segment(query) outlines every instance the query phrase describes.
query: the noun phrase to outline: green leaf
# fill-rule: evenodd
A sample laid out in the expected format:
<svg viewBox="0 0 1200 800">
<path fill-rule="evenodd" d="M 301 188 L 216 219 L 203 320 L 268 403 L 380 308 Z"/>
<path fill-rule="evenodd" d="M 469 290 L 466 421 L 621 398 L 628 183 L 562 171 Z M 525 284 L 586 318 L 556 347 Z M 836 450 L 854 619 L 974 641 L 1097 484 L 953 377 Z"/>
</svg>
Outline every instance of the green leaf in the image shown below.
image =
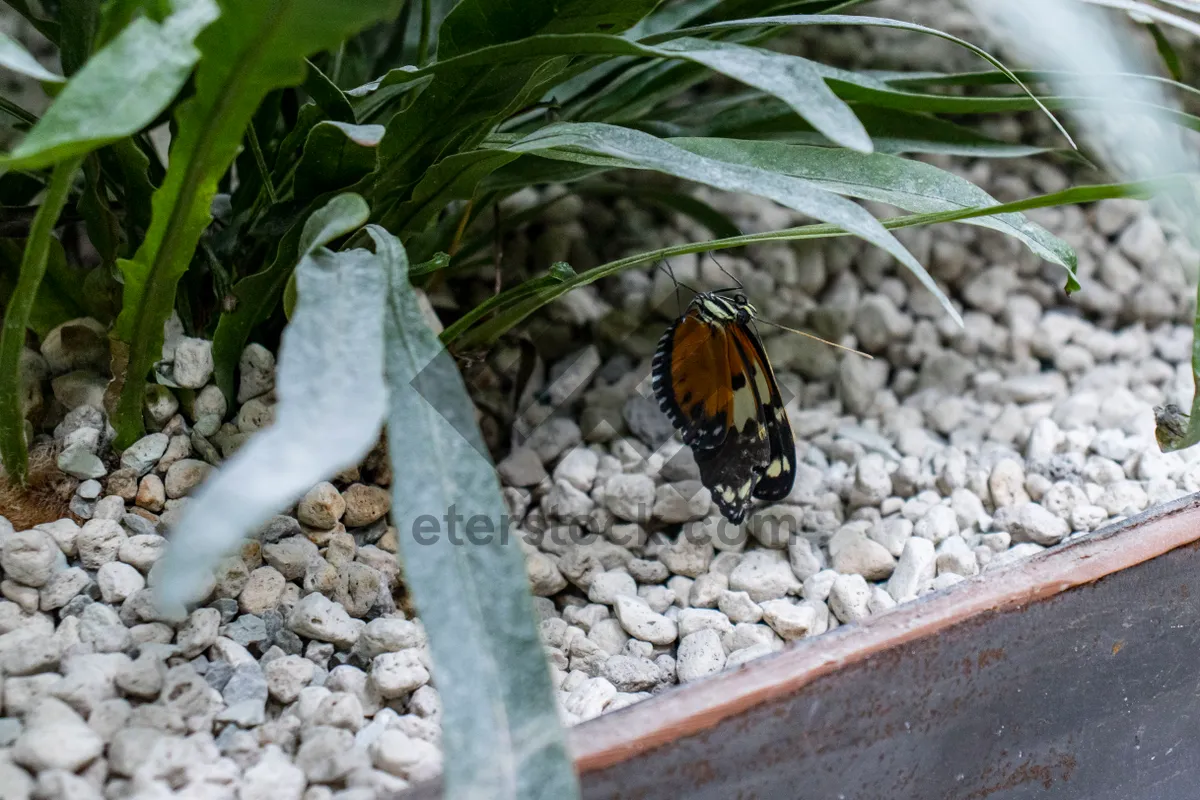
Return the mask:
<svg viewBox="0 0 1200 800">
<path fill-rule="evenodd" d="M 318 68 L 310 60 L 306 60 L 308 71 L 304 84 L 304 88 L 316 103 L 331 120 L 352 124 L 356 122 L 354 110 L 345 94 Z"/>
<path fill-rule="evenodd" d="M 74 295 L 64 290 L 61 279 L 70 269 L 66 264 L 65 254 L 59 240 L 51 238 L 48 255 L 46 274 L 39 288 L 28 318 L 28 327 L 43 339 L 50 330 L 64 322 L 87 315 L 86 309 L 78 303 Z M 17 285 L 23 249 L 19 240 L 0 240 L 0 304 L 7 305 Z"/>
<path fill-rule="evenodd" d="M 302 155 L 296 170 L 295 192 L 298 199 L 305 200 L 320 194 L 345 188 L 360 180 L 375 168 L 377 148 L 386 128 L 381 125 L 357 125 L 334 121 L 322 121 L 315 125 L 308 134 Z"/>
<path fill-rule="evenodd" d="M 336 46 L 349 35 L 396 12 L 397 0 L 275 0 L 253 4 L 224 0 L 221 17 L 196 40 L 203 57 L 195 77 L 196 92 L 177 112 L 178 135 L 172 142 L 170 163 L 164 183 L 155 194 L 153 223 L 134 258 L 120 262 L 125 279 L 123 308 L 114 331 L 117 338 L 130 344 L 128 375 L 114 417 L 118 447 L 128 447 L 142 431 L 142 380 L 161 351 L 164 324 L 174 307 L 175 287 L 188 266 L 200 236 L 210 220 L 210 208 L 219 180 L 236 157 L 244 132 L 258 106 L 272 90 L 301 83 L 306 73 L 305 57 Z"/>
<path fill-rule="evenodd" d="M 24 421 L 20 394 L 20 358 L 25 342 L 26 329 L 45 273 L 53 229 L 65 204 L 74 178 L 82 159 L 74 156 L 55 167 L 44 198 L 34 219 L 22 259 L 19 278 L 5 311 L 0 339 L 0 452 L 7 475 L 23 485 L 27 474 L 27 456 Z"/>
<path fill-rule="evenodd" d="M 1153 38 L 1157 51 L 1173 80 L 1182 82 L 1182 70 L 1181 61 L 1178 54 L 1159 26 L 1153 22 L 1148 22 L 1144 26 Z"/>
<path fill-rule="evenodd" d="M 311 250 L 298 263 L 299 300 L 294 317 L 282 335 L 276 381 L 277 403 L 274 423 L 249 441 L 195 492 L 175 529 L 160 567 L 163 571 L 157 586 L 166 609 L 174 609 L 191 600 L 218 561 L 269 518 L 287 508 L 316 483 L 356 463 L 375 445 L 386 407 L 386 391 L 383 379 L 383 319 L 387 288 L 386 275 L 377 256 L 364 248 L 335 253 L 320 247 L 314 237 Z"/>
<path fill-rule="evenodd" d="M 390 284 L 386 322 L 386 373 L 390 396 L 387 427 L 394 476 L 392 518 L 397 528 L 405 579 L 429 638 L 435 677 L 443 699 L 444 795 L 465 800 L 568 799 L 580 797 L 578 783 L 557 713 L 540 638 L 537 631 L 523 554 L 513 537 L 495 473 L 475 421 L 475 412 L 453 358 L 429 328 L 407 279 L 407 258 L 400 241 L 373 225 L 368 229 L 387 268 Z M 421 537 L 431 521 L 440 533 L 432 543 Z M 461 538 L 465 524 L 469 543 Z"/>
<path fill-rule="evenodd" d="M 85 219 L 88 237 L 99 255 L 104 266 L 109 267 L 114 265 L 120 245 L 120 221 L 109 203 L 97 154 L 88 154 L 84 162 L 85 188 L 77 204 L 78 209 Z"/>
<path fill-rule="evenodd" d="M 1070 136 L 1050 111 L 1051 107 L 1042 103 L 1011 70 L 988 52 L 967 41 L 934 28 L 903 21 L 876 17 L 830 14 L 814 14 L 810 15 L 776 15 L 720 22 L 687 29 L 681 29 L 648 38 L 648 42 L 702 34 L 715 33 L 768 26 L 859 26 L 888 28 L 929 35 L 949 41 L 972 52 L 992 65 L 1022 90 L 1034 107 L 1043 111 L 1069 142 Z M 856 84 L 863 88 L 871 87 L 878 82 L 859 74 L 820 65 L 828 80 L 839 76 L 845 83 Z M 848 98 L 846 94 L 839 92 L 839 97 Z"/>
<path fill-rule="evenodd" d="M 61 0 L 59 15 L 61 28 L 59 44 L 61 61 L 65 75 L 72 76 L 84 65 L 92 51 L 93 43 L 100 15 L 99 0 Z"/>
<path fill-rule="evenodd" d="M 534 152 L 546 157 L 639 169 L 649 169 L 733 192 L 745 192 L 765 197 L 806 215 L 835 224 L 891 253 L 931 291 L 955 320 L 962 321 L 949 300 L 924 269 L 871 215 L 857 205 L 810 182 L 751 166 L 727 163 L 699 156 L 642 132 L 598 123 L 561 123 L 548 126 L 509 146 L 512 152 Z"/>
<path fill-rule="evenodd" d="M 756 142 L 725 139 L 671 139 L 673 144 L 710 159 L 766 169 L 806 179 L 837 194 L 890 204 L 910 212 L 929 213 L 1000 205 L 995 199 L 969 181 L 933 165 L 884 154 L 865 155 L 848 151 L 771 142 Z M 1019 214 L 1003 214 L 967 220 L 971 224 L 993 229 L 1018 239 L 1040 257 L 1062 266 L 1074 277 L 1076 256 L 1068 244 Z"/>
<path fill-rule="evenodd" d="M 570 34 L 603 30 L 620 33 L 658 6 L 658 0 L 615 0 L 600 5 L 587 0 L 575 0 L 557 5 L 534 0 L 518 0 L 498 6 L 490 0 L 462 0 L 447 17 L 439 34 L 439 60 L 422 71 L 392 70 L 378 85 L 382 90 L 395 81 L 407 83 L 439 73 L 406 109 L 392 116 L 380 152 L 380 168 L 375 177 L 371 200 L 378 213 L 395 199 L 404 200 L 423 174 L 425 166 L 453 153 L 473 149 L 496 123 L 525 104 L 525 95 L 545 77 L 559 73 L 570 63 L 565 56 L 556 61 L 554 56 L 521 57 L 520 63 L 503 64 L 488 56 L 470 63 L 475 51 L 541 33 Z"/>
<path fill-rule="evenodd" d="M 360 195 L 344 193 L 322 202 L 322 197 L 312 203 L 313 211 L 300 217 L 304 222 L 297 221 L 282 237 L 273 262 L 265 269 L 238 281 L 231 289 L 237 304 L 233 309 L 221 315 L 213 339 L 213 353 L 216 385 L 222 390 L 231 408 L 237 399 L 234 384 L 235 371 L 242 352 L 254 327 L 269 316 L 294 270 L 296 260 L 324 245 L 361 227 L 367 220 L 370 210 Z"/>
<path fill-rule="evenodd" d="M 655 46 L 632 42 L 622 37 L 597 34 L 531 36 L 514 42 L 487 47 L 436 63 L 422 70 L 393 71 L 380 82 L 382 87 L 415 80 L 424 75 L 447 73 L 467 67 L 504 62 L 520 62 L 557 56 L 605 55 L 645 56 L 689 61 L 777 96 L 831 140 L 848 147 L 866 152 L 871 150 L 870 139 L 850 108 L 835 95 L 826 84 L 821 66 L 802 58 L 735 43 L 694 38 L 681 38 Z"/>
<path fill-rule="evenodd" d="M 853 150 L 871 152 L 871 140 L 852 110 L 829 89 L 813 62 L 799 57 L 731 43 L 692 38 L 683 38 L 664 43 L 655 49 L 670 52 L 778 97 L 831 141 Z"/>
<path fill-rule="evenodd" d="M 836 225 L 817 224 L 703 242 L 677 245 L 637 254 L 598 266 L 560 284 L 548 286 L 527 299 L 501 311 L 494 318 L 455 338 L 443 335 L 445 344 L 453 342 L 465 349 L 491 342 L 539 308 L 573 289 L 616 274 L 630 267 L 686 254 L 706 252 L 768 242 L 797 241 L 851 235 Z M 1105 199 L 1124 198 L 1149 199 L 1159 194 L 1192 190 L 1196 177 L 1189 175 L 1175 175 L 1157 179 L 1124 183 L 1073 187 L 1062 191 L 990 207 L 903 216 L 881 220 L 881 224 L 888 230 L 924 225 L 950 222 L 1033 209 L 1093 202 Z"/>
<path fill-rule="evenodd" d="M 216 18 L 218 11 L 215 0 L 176 0 L 176 11 L 160 25 L 143 17 L 135 20 L 73 76 L 35 126 L 7 159 L 0 159 L 0 167 L 31 169 L 46 167 L 70 155 L 85 153 L 137 132 L 155 119 L 178 94 L 200 54 L 192 44 L 197 34 Z"/>
<path fill-rule="evenodd" d="M 428 170 L 414 189 L 412 199 L 400 205 L 386 218 L 391 228 L 402 231 L 420 232 L 450 201 L 469 199 L 473 197 L 480 182 L 497 169 L 516 159 L 518 154 L 497 150 L 474 150 L 452 155 L 440 161 Z"/>
<path fill-rule="evenodd" d="M 0 31 L 0 67 L 44 82 L 55 83 L 66 82 L 64 77 L 46 69 L 23 47 L 17 42 Z"/>
<path fill-rule="evenodd" d="M 857 105 L 853 109 L 870 136 L 876 152 L 896 154 L 913 153 L 932 153 L 970 157 L 1001 158 L 1020 158 L 1050 152 L 1075 153 L 1041 146 L 1004 142 L 985 136 L 970 128 L 925 114 L 899 109 Z M 797 144 L 832 145 L 829 140 L 815 131 L 782 102 L 758 93 L 738 98 L 724 98 L 712 103 L 701 103 L 691 109 L 681 109 L 679 114 L 664 117 L 666 123 L 677 128 L 670 136 L 713 137 L 785 141 Z"/>
</svg>

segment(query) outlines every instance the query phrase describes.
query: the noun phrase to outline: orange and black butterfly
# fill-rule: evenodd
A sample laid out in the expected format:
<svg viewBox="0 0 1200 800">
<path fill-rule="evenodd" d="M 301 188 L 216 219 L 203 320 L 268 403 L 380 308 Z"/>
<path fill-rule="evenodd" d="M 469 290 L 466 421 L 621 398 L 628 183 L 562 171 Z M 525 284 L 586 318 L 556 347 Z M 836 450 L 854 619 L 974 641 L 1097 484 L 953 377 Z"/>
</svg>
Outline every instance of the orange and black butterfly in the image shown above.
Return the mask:
<svg viewBox="0 0 1200 800">
<path fill-rule="evenodd" d="M 659 341 L 652 365 L 652 385 L 660 406 L 694 452 L 702 483 L 709 489 L 721 513 L 734 524 L 742 522 L 754 500 L 778 501 L 790 493 L 794 480 L 795 444 L 778 385 L 757 331 L 751 326 L 758 312 L 740 292 L 728 297 L 729 290 L 697 293 L 683 315 L 670 326 Z"/>
</svg>

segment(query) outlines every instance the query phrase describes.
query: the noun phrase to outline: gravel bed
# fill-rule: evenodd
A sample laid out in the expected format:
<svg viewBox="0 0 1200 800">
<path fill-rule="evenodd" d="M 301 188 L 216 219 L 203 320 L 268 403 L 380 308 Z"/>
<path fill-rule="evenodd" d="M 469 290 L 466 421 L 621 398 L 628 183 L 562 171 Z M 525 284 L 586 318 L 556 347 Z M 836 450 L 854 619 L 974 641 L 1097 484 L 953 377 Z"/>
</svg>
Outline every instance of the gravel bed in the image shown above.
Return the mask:
<svg viewBox="0 0 1200 800">
<path fill-rule="evenodd" d="M 517 446 L 497 466 L 537 599 L 539 623 L 564 719 L 572 725 L 732 667 L 1006 565 L 1164 501 L 1200 490 L 1200 453 L 1160 454 L 1153 436 L 1155 404 L 1191 402 L 1191 319 L 1198 255 L 1133 201 L 1030 213 L 1078 249 L 1084 292 L 1067 299 L 1062 274 L 999 233 L 966 225 L 897 233 L 961 306 L 961 330 L 887 254 L 848 239 L 801 246 L 764 246 L 721 259 L 768 319 L 806 327 L 877 356 L 871 361 L 763 327 L 796 435 L 798 472 L 792 495 L 734 527 L 719 518 L 692 460 L 651 398 L 649 356 L 674 307 L 674 289 L 663 272 L 644 269 L 574 293 L 547 311 L 537 343 L 554 354 L 516 421 Z M 101 408 L 108 354 L 103 329 L 87 319 L 66 324 L 25 357 L 27 389 L 52 425 L 55 464 L 67 474 L 70 517 L 17 530 L 0 516 L 0 798 L 384 798 L 441 770 L 440 709 L 422 626 L 406 612 L 395 555 L 399 533 L 387 523 L 391 476 L 382 453 L 316 487 L 220 565 L 207 599 L 184 618 L 165 618 L 149 601 L 165 533 L 199 483 L 273 416 L 273 354 L 254 344 L 242 356 L 236 414 L 212 384 L 211 344 L 173 332 L 164 350 L 163 372 L 180 390 L 160 386 L 146 396 L 146 421 L 153 432 L 116 457 Z M 510 258 L 568 259 L 577 267 L 663 243 L 708 237 L 687 219 L 657 220 L 634 208 L 566 198 L 505 246 Z M 1014 161 L 1001 171 L 976 163 L 962 171 L 1002 200 L 1068 185 L 1058 167 Z M 698 191 L 750 232 L 804 222 L 769 201 Z M 673 259 L 676 277 L 700 289 L 729 282 L 710 259 Z M 543 199 L 529 190 L 510 200 L 510 208 Z"/>
</svg>

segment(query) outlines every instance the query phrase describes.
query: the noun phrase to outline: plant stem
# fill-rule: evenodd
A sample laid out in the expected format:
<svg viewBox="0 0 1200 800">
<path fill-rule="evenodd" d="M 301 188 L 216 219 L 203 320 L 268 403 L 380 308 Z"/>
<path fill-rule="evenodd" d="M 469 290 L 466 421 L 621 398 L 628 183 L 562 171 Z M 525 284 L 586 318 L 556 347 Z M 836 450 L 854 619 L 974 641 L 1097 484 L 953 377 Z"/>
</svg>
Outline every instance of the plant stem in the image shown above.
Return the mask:
<svg viewBox="0 0 1200 800">
<path fill-rule="evenodd" d="M 21 381 L 20 357 L 24 346 L 27 325 L 41 283 L 45 274 L 50 243 L 55 225 L 66 202 L 74 175 L 82 163 L 84 156 L 73 156 L 55 166 L 43 201 L 35 217 L 24 249 L 18 282 L 6 309 L 0 339 L 0 455 L 9 476 L 22 484 L 26 481 L 28 465 L 23 411 L 21 405 Z"/>
<path fill-rule="evenodd" d="M 429 45 L 431 30 L 431 0 L 421 0 L 421 5 L 420 34 L 419 38 L 416 62 L 418 66 L 423 66 L 426 62 L 428 57 Z"/>
<path fill-rule="evenodd" d="M 271 205 L 276 205 L 278 201 L 269 170 L 257 136 L 253 121 L 247 128 L 249 142 L 257 168 L 260 172 L 264 187 Z"/>
</svg>

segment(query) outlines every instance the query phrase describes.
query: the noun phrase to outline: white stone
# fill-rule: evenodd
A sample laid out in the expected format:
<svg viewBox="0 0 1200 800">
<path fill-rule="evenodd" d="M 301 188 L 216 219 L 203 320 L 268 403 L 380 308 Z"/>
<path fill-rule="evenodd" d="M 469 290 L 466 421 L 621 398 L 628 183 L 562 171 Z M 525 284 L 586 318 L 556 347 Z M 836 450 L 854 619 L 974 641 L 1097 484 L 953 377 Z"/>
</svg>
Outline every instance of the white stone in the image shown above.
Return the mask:
<svg viewBox="0 0 1200 800">
<path fill-rule="evenodd" d="M 817 626 L 817 613 L 814 606 L 806 603 L 797 604 L 785 599 L 764 601 L 761 606 L 763 619 L 769 626 L 785 640 L 790 641 L 814 634 Z"/>
<path fill-rule="evenodd" d="M 420 652 L 414 648 L 396 652 L 379 654 L 372 662 L 370 676 L 372 682 L 384 699 L 391 699 L 405 695 L 428 683 L 431 676 L 421 660 Z"/>
<path fill-rule="evenodd" d="M 646 475 L 638 474 L 621 474 L 610 477 L 604 484 L 604 504 L 620 520 L 645 522 L 651 519 L 655 502 L 656 492 L 653 479 Z"/>
<path fill-rule="evenodd" d="M 857 574 L 871 581 L 884 580 L 890 576 L 895 567 L 895 560 L 885 547 L 860 532 L 854 532 L 840 541 L 835 553 L 832 539 L 830 545 L 833 567 L 837 572 L 845 574 Z"/>
<path fill-rule="evenodd" d="M 614 601 L 617 618 L 627 633 L 640 640 L 660 645 L 666 645 L 674 642 L 677 637 L 678 629 L 675 622 L 662 614 L 655 613 L 643 599 L 619 594 Z"/>
<path fill-rule="evenodd" d="M 726 590 L 722 592 L 718 599 L 718 608 L 732 623 L 755 623 L 762 619 L 763 611 L 761 607 L 752 600 L 747 592 Z"/>
<path fill-rule="evenodd" d="M 965 577 L 969 577 L 978 573 L 979 567 L 974 551 L 961 536 L 954 535 L 944 540 L 938 548 L 936 566 L 938 574 L 953 573 Z"/>
<path fill-rule="evenodd" d="M 604 677 L 594 677 L 587 679 L 571 691 L 564 703 L 565 708 L 582 720 L 591 719 L 600 715 L 606 705 L 616 697 L 617 691 L 616 687 Z"/>
<path fill-rule="evenodd" d="M 916 598 L 918 594 L 931 584 L 936 574 L 936 553 L 934 544 L 928 539 L 913 537 L 907 541 L 896 568 L 887 584 L 887 591 L 899 604 Z"/>
<path fill-rule="evenodd" d="M 202 339 L 181 337 L 175 349 L 172 378 L 176 384 L 183 388 L 200 389 L 206 384 L 213 374 L 212 342 Z"/>
<path fill-rule="evenodd" d="M 411 737 L 396 729 L 389 729 L 382 732 L 370 747 L 371 760 L 376 767 L 390 774 L 415 782 L 432 779 L 442 771 L 442 752 L 436 745 L 418 738 Z"/>
<path fill-rule="evenodd" d="M 869 616 L 869 604 L 871 592 L 865 579 L 860 575 L 839 575 L 832 585 L 828 602 L 830 610 L 835 614 L 840 621 L 848 623 L 858 621 Z"/>
<path fill-rule="evenodd" d="M 719 672 L 725 667 L 726 655 L 718 632 L 711 629 L 703 629 L 692 633 L 682 638 L 679 645 L 677 657 L 677 674 L 680 683 L 687 683 Z"/>
<path fill-rule="evenodd" d="M 70 706 L 58 699 L 47 697 L 38 701 L 25 719 L 25 729 L 13 745 L 12 756 L 14 761 L 36 772 L 52 769 L 62 769 L 73 772 L 90 763 L 103 752 L 104 742 Z"/>
<path fill-rule="evenodd" d="M 0 569 L 6 577 L 23 585 L 36 588 L 45 585 L 59 566 L 63 555 L 56 540 L 47 532 L 35 528 L 30 530 L 4 535 L 0 542 Z"/>
<path fill-rule="evenodd" d="M 312 593 L 302 598 L 293 608 L 288 617 L 287 626 L 297 634 L 320 641 L 329 642 L 342 647 L 350 647 L 358 640 L 362 625 L 352 620 L 341 604 L 331 600 L 319 593 Z"/>
<path fill-rule="evenodd" d="M 1027 502 L 1012 509 L 1012 513 L 1003 516 L 997 515 L 997 526 L 1009 533 L 1014 543 L 1030 542 L 1045 546 L 1056 544 L 1070 532 L 1066 522 L 1040 505 L 1031 502 Z"/>
<path fill-rule="evenodd" d="M 611 570 L 595 576 L 588 590 L 588 599 L 593 603 L 612 605 L 618 595 L 633 596 L 638 596 L 638 588 L 632 576 L 622 570 Z"/>
<path fill-rule="evenodd" d="M 147 581 L 136 568 L 128 564 L 117 561 L 113 561 L 104 564 L 97 570 L 96 579 L 103 601 L 112 604 L 119 604 L 136 592 L 145 587 Z"/>
<path fill-rule="evenodd" d="M 958 519 L 953 509 L 944 505 L 934 505 L 914 524 L 913 535 L 919 537 L 928 539 L 936 545 L 959 532 Z"/>
<path fill-rule="evenodd" d="M 786 554 L 777 550 L 755 550 L 745 554 L 741 560 L 729 575 L 729 589 L 736 591 L 745 591 L 753 601 L 759 603 L 797 593 L 801 585 L 792 570 Z"/>
</svg>

